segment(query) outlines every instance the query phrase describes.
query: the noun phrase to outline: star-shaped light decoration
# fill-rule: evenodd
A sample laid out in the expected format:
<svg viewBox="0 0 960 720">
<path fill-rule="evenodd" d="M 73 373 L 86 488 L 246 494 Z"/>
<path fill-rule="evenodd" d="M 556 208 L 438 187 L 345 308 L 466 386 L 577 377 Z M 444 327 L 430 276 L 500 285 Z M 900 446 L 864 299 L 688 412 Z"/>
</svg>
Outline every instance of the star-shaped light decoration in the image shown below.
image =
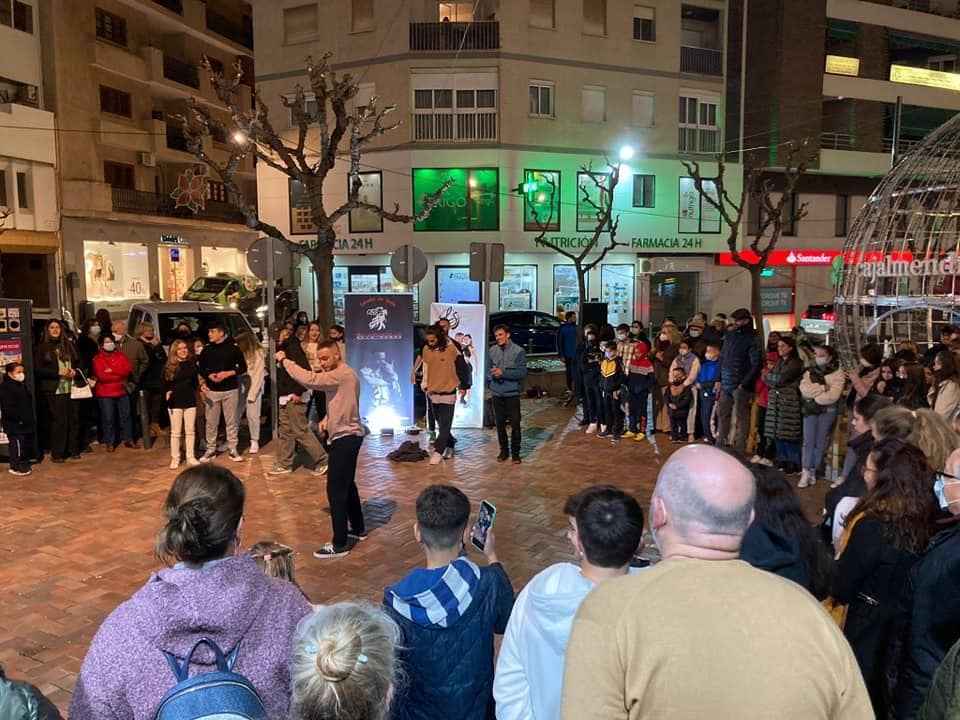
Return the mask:
<svg viewBox="0 0 960 720">
<path fill-rule="evenodd" d="M 175 207 L 187 207 L 195 214 L 204 209 L 208 183 L 207 175 L 197 175 L 192 168 L 188 168 L 178 177 L 176 189 L 169 196 L 175 200 Z"/>
</svg>

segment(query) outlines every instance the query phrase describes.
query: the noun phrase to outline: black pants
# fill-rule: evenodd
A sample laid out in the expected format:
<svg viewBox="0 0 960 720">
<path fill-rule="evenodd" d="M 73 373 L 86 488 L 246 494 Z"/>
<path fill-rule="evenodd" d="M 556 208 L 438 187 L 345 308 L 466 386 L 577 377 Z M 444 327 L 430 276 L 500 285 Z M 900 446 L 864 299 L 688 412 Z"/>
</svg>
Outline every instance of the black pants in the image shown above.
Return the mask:
<svg viewBox="0 0 960 720">
<path fill-rule="evenodd" d="M 363 534 L 365 530 L 363 513 L 355 478 L 359 451 L 363 441 L 363 436 L 352 435 L 332 441 L 328 448 L 328 463 L 327 496 L 332 517 L 333 531 L 332 545 L 339 551 L 346 548 L 348 529 L 356 534 Z"/>
<path fill-rule="evenodd" d="M 16 471 L 23 472 L 29 471 L 31 467 L 31 460 L 35 455 L 35 451 L 33 448 L 33 436 L 22 434 L 8 434 L 9 446 L 9 462 L 10 468 Z"/>
<path fill-rule="evenodd" d="M 671 440 L 687 440 L 688 436 L 687 432 L 688 422 L 688 414 L 677 415 L 673 413 L 670 414 L 671 436 Z"/>
<path fill-rule="evenodd" d="M 48 407 L 51 425 L 50 432 L 50 446 L 52 459 L 61 460 L 79 454 L 78 440 L 79 424 L 79 403 L 71 400 L 70 395 L 66 394 L 44 394 Z"/>
<path fill-rule="evenodd" d="M 566 387 L 568 391 L 573 392 L 573 358 L 562 358 L 565 368 L 565 377 Z"/>
<path fill-rule="evenodd" d="M 96 439 L 99 433 L 103 431 L 99 429 L 99 408 L 96 398 L 91 398 L 77 401 L 79 421 L 78 446 L 82 451 L 89 447 L 93 439 Z"/>
<path fill-rule="evenodd" d="M 512 445 L 512 457 L 519 459 L 520 455 L 521 439 L 520 421 L 521 417 L 519 396 L 505 397 L 492 396 L 492 402 L 501 456 L 508 456 Z M 510 442 L 508 442 L 506 427 L 508 421 L 511 427 Z"/>
<path fill-rule="evenodd" d="M 584 382 L 584 419 L 590 422 L 599 424 L 603 422 L 602 392 L 598 382 L 589 380 Z"/>
<path fill-rule="evenodd" d="M 452 447 L 455 444 L 452 442 L 451 429 L 456 405 L 452 404 L 439 402 L 433 402 L 433 410 L 436 418 L 437 428 L 437 434 L 435 444 L 435 451 L 442 454 L 448 446 Z"/>
<path fill-rule="evenodd" d="M 156 423 L 159 427 L 164 428 L 169 426 L 169 414 L 165 411 L 164 404 L 164 394 L 162 389 L 143 388 L 143 392 L 146 403 L 148 417 L 151 424 Z M 139 412 L 139 406 L 136 411 Z"/>
<path fill-rule="evenodd" d="M 603 410 L 601 418 L 601 422 L 605 425 L 607 430 L 613 437 L 618 438 L 623 434 L 623 415 L 620 409 L 619 400 L 613 396 L 612 391 L 602 391 L 602 406 Z"/>
</svg>

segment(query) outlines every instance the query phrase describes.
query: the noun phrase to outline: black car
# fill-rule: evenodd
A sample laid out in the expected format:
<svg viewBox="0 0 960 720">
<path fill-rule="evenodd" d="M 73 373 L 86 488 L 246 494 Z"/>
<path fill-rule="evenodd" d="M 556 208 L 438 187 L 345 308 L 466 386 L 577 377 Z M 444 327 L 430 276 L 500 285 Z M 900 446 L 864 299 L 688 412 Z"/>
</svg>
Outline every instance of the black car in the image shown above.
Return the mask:
<svg viewBox="0 0 960 720">
<path fill-rule="evenodd" d="M 507 311 L 491 313 L 489 329 L 489 342 L 493 344 L 493 328 L 499 324 L 503 324 L 510 328 L 512 341 L 524 348 L 528 355 L 557 354 L 557 339 L 561 323 L 557 317 L 548 313 L 538 311 L 526 310 L 524 311 Z"/>
</svg>

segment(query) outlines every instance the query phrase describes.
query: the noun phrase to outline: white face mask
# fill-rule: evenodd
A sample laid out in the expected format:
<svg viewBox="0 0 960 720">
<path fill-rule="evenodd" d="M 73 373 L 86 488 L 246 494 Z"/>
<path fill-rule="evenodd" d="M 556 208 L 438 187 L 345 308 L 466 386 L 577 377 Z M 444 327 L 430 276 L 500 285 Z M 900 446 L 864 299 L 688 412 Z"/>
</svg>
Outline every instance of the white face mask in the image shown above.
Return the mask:
<svg viewBox="0 0 960 720">
<path fill-rule="evenodd" d="M 115 344 L 111 342 L 107 342 L 103 344 L 103 349 L 108 352 L 112 352 L 115 348 Z"/>
<path fill-rule="evenodd" d="M 119 341 L 123 336 L 123 334 L 117 333 L 113 332 L 115 333 L 112 333 L 113 337 L 116 341 Z"/>
<path fill-rule="evenodd" d="M 622 341 L 626 340 L 627 336 L 627 334 L 622 332 L 621 333 L 617 333 L 617 336 L 618 340 Z"/>
<path fill-rule="evenodd" d="M 680 356 L 681 355 L 684 356 L 689 353 L 689 349 L 683 348 L 679 349 L 679 351 Z"/>
<path fill-rule="evenodd" d="M 10 376 L 12 379 L 18 382 L 23 382 L 25 379 L 25 375 L 22 373 L 12 373 Z"/>
</svg>

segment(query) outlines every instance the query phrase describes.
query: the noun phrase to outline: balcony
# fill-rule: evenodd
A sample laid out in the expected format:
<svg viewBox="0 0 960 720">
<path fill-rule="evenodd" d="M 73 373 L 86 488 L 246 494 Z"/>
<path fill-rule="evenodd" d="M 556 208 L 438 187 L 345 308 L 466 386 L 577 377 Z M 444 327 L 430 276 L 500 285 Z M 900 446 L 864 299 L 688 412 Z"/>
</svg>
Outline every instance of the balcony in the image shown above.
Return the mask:
<svg viewBox="0 0 960 720">
<path fill-rule="evenodd" d="M 681 46 L 680 67 L 680 72 L 723 77 L 723 56 L 722 51 L 713 49 L 685 46 Z"/>
<path fill-rule="evenodd" d="M 715 127 L 699 127 L 681 126 L 679 130 L 678 148 L 680 153 L 689 154 L 714 154 L 721 151 L 720 129 Z"/>
<path fill-rule="evenodd" d="M 112 188 L 112 208 L 114 212 L 129 213 L 143 215 L 153 215 L 183 219 L 205 220 L 238 224 L 246 223 L 242 214 L 233 204 L 217 201 L 207 200 L 204 209 L 195 214 L 186 208 L 176 208 L 174 200 L 167 195 L 120 188 Z"/>
<path fill-rule="evenodd" d="M 166 127 L 166 148 L 189 153 L 189 149 L 186 137 L 182 129 L 174 125 L 168 124 Z"/>
<path fill-rule="evenodd" d="M 492 21 L 488 22 L 442 22 L 410 23 L 410 51 L 449 51 L 470 50 L 495 50 L 500 49 L 499 22 Z"/>
<path fill-rule="evenodd" d="M 493 142 L 497 140 L 497 111 L 488 112 L 429 112 L 413 114 L 413 141 L 422 142 L 460 143 L 471 142 Z"/>
<path fill-rule="evenodd" d="M 854 150 L 854 140 L 853 136 L 847 133 L 831 132 L 821 132 L 820 145 L 821 149 L 838 150 Z"/>
<path fill-rule="evenodd" d="M 245 15 L 241 22 L 237 22 L 208 8 L 206 8 L 206 25 L 207 29 L 242 46 L 253 50 L 253 38 L 252 19 Z"/>
<path fill-rule="evenodd" d="M 171 11 L 181 15 L 183 14 L 183 5 L 182 0 L 153 0 L 154 3 Z"/>
<path fill-rule="evenodd" d="M 163 54 L 163 76 L 167 79 L 198 90 L 200 86 L 199 77 L 199 72 L 197 66 L 190 64 L 166 54 Z"/>
</svg>

